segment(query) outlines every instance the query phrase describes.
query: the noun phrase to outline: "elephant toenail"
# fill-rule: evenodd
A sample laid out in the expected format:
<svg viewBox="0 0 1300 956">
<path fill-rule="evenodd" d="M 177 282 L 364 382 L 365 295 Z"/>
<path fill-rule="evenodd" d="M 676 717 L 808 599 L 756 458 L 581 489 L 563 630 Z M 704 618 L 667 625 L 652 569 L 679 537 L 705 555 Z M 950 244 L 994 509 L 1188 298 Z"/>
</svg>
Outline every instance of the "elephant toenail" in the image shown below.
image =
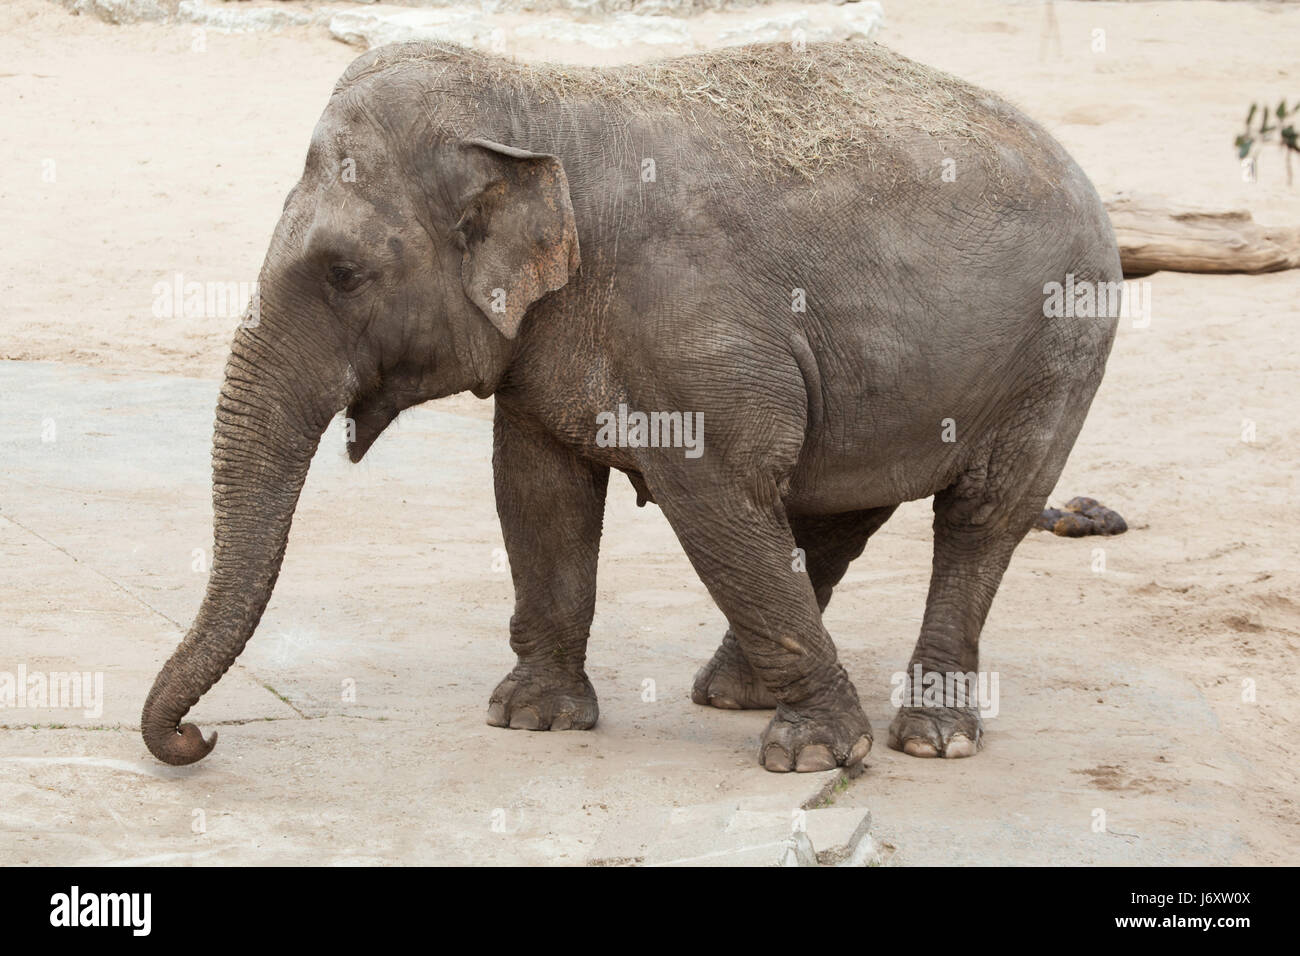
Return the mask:
<svg viewBox="0 0 1300 956">
<path fill-rule="evenodd" d="M 852 766 L 862 762 L 872 749 L 873 742 L 871 737 L 867 736 L 862 736 L 853 747 L 846 762 L 846 766 Z"/>
<path fill-rule="evenodd" d="M 944 758 L 959 758 L 973 756 L 976 752 L 976 744 L 967 736 L 963 734 L 954 734 L 947 744 L 944 753 Z"/>
<path fill-rule="evenodd" d="M 818 772 L 834 769 L 837 765 L 837 761 L 829 748 L 823 745 L 806 745 L 799 753 L 796 768 L 797 772 Z"/>
<path fill-rule="evenodd" d="M 522 707 L 514 710 L 511 715 L 509 726 L 513 729 L 519 729 L 536 730 L 541 729 L 542 724 L 539 713 L 532 707 Z"/>
<path fill-rule="evenodd" d="M 769 745 L 763 750 L 762 761 L 766 770 L 777 772 L 788 772 L 793 769 L 791 757 L 780 745 Z"/>
<path fill-rule="evenodd" d="M 903 749 L 905 753 L 917 757 L 923 757 L 930 758 L 938 756 L 938 751 L 936 747 L 928 741 L 920 738 L 910 738 L 904 742 Z"/>
</svg>

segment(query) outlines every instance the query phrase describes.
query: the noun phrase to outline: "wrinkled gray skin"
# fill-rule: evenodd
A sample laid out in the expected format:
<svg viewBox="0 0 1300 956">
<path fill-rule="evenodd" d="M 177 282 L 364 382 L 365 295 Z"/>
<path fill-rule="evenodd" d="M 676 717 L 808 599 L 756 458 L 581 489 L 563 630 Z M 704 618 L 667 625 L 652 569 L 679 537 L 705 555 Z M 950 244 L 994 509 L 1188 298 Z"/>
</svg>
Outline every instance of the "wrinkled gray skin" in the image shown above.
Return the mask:
<svg viewBox="0 0 1300 956">
<path fill-rule="evenodd" d="M 517 596 L 509 637 L 519 661 L 490 697 L 489 724 L 538 730 L 587 729 L 597 721 L 597 698 L 584 670 L 607 482 L 612 467 L 661 508 L 731 628 L 693 689 L 696 702 L 726 708 L 776 707 L 758 753 L 768 770 L 817 771 L 862 761 L 873 734 L 821 618 L 834 586 L 898 503 L 934 495 L 934 572 L 910 671 L 975 672 L 981 628 L 1010 557 L 1052 490 L 1099 383 L 1116 327 L 1112 319 L 1044 319 L 1046 281 L 1119 281 L 1122 272 L 1108 217 L 1085 175 L 1043 131 L 992 97 L 984 102 L 1007 187 L 992 192 L 978 162 L 964 163 L 956 184 L 938 182 L 950 146 L 917 132 L 893 131 L 902 176 L 884 185 L 878 166 L 849 162 L 819 174 L 816 189 L 797 177 L 748 174 L 718 159 L 748 149 L 723 127 L 641 118 L 606 100 L 526 102 L 511 86 L 463 76 L 460 58 L 431 49 L 426 59 L 385 66 L 384 49 L 366 54 L 349 70 L 315 130 L 302 178 L 289 195 L 261 272 L 261 323 L 237 331 L 217 409 L 214 444 L 215 555 L 207 594 L 191 630 L 159 675 L 143 711 L 143 737 L 154 755 L 173 765 L 198 761 L 213 745 L 181 718 L 233 663 L 258 623 L 281 566 L 295 505 L 322 430 L 341 408 L 357 423 L 350 456 L 357 461 L 402 408 L 464 390 L 495 398 L 494 486 Z M 634 409 L 703 412 L 705 454 L 692 460 L 679 448 L 598 448 L 596 416 L 623 403 Z M 973 707 L 903 707 L 890 726 L 890 744 L 916 756 L 969 756 L 980 746 L 981 724 Z M 656 182 L 641 182 L 641 158 L 657 157 Z M 791 310 L 793 289 L 806 289 L 807 311 Z M 944 419 L 955 422 L 957 441 L 941 440 Z M 791 555 L 806 552 L 806 574 Z M 355 182 L 340 174 L 352 159 Z"/>
</svg>

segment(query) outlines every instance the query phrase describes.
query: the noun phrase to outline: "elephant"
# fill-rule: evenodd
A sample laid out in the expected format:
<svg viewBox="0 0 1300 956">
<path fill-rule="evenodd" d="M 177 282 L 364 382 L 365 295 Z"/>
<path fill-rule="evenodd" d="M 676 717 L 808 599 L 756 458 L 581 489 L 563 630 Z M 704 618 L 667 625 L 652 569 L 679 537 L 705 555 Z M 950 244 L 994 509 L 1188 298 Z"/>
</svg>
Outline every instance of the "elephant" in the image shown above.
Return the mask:
<svg viewBox="0 0 1300 956">
<path fill-rule="evenodd" d="M 314 131 L 300 180 L 289 192 L 259 275 L 257 317 L 236 330 L 216 408 L 213 444 L 214 551 L 205 594 L 192 626 L 159 673 L 142 710 L 142 738 L 156 758 L 178 766 L 202 759 L 216 743 L 183 718 L 236 660 L 258 624 L 280 571 L 299 494 L 325 428 L 342 411 L 349 421 L 347 455 L 356 463 L 404 408 L 464 391 L 493 401 L 493 488 L 516 597 L 508 635 L 517 663 L 489 696 L 487 722 L 496 728 L 586 730 L 598 721 L 597 698 L 585 666 L 609 473 L 626 474 L 640 501 L 660 508 L 729 628 L 695 680 L 691 699 L 705 706 L 775 710 L 759 742 L 758 763 L 772 772 L 860 769 L 875 735 L 822 619 L 835 586 L 900 503 L 933 497 L 933 565 L 920 634 L 908 666 L 910 686 L 979 672 L 979 637 L 1005 568 L 1053 490 L 1102 378 L 1119 320 L 1106 295 L 1123 277 L 1108 215 L 1087 177 L 1051 135 L 998 97 L 867 41 L 750 45 L 623 68 L 538 66 L 434 41 L 389 45 L 364 53 L 341 76 Z M 890 725 L 888 745 L 916 757 L 970 757 L 984 742 L 979 710 L 969 699 L 907 696 Z M 1059 307 L 1062 283 L 1083 294 Z"/>
</svg>

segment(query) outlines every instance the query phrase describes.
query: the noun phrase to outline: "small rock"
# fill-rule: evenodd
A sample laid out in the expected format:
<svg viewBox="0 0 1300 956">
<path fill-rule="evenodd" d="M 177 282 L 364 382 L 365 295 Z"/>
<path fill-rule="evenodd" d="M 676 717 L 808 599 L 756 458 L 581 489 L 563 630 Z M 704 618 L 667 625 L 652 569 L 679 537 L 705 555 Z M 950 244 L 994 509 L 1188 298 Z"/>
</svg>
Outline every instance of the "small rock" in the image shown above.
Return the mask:
<svg viewBox="0 0 1300 956">
<path fill-rule="evenodd" d="M 61 0 L 64 6 L 77 15 L 89 16 L 111 24 L 120 25 L 146 21 L 161 21 L 166 19 L 168 13 L 157 0 Z"/>
<path fill-rule="evenodd" d="M 624 13 L 614 15 L 604 22 L 584 23 L 555 18 L 548 18 L 518 28 L 515 32 L 519 35 L 545 38 L 564 44 L 580 44 L 600 49 L 610 49 L 640 44 L 658 46 L 694 46 L 688 21 L 673 17 Z"/>
<path fill-rule="evenodd" d="M 200 0 L 182 0 L 177 8 L 176 21 L 193 23 L 220 33 L 243 33 L 279 30 L 289 26 L 304 25 L 322 21 L 327 15 L 310 13 L 283 7 L 251 7 L 244 4 L 231 4 L 211 5 Z"/>
<path fill-rule="evenodd" d="M 793 831 L 805 812 L 788 807 L 782 798 L 756 798 L 710 804 L 671 808 L 663 816 L 661 826 L 643 830 L 637 846 L 628 848 L 625 835 L 602 839 L 600 857 L 641 855 L 643 864 L 650 866 L 747 866 L 816 865 L 816 854 L 805 833 Z M 610 824 L 622 829 L 622 823 Z"/>
<path fill-rule="evenodd" d="M 840 11 L 840 17 L 823 17 L 820 10 L 798 11 L 745 21 L 738 26 L 720 33 L 717 42 L 725 46 L 765 42 L 791 41 L 798 39 L 808 42 L 851 39 L 872 39 L 883 23 L 883 9 L 878 2 L 864 2 Z"/>
<path fill-rule="evenodd" d="M 853 808 L 828 807 L 806 811 L 804 825 L 807 836 L 815 850 L 816 862 L 822 865 L 841 865 L 852 857 L 860 842 L 870 831 L 872 820 L 870 812 Z"/>
<path fill-rule="evenodd" d="M 797 831 L 788 838 L 785 845 L 782 849 L 779 866 L 817 866 L 819 861 L 808 835 L 802 831 Z"/>
<path fill-rule="evenodd" d="M 631 12 L 644 15 L 689 15 L 694 12 L 698 12 L 692 0 L 637 0 L 632 7 Z"/>
<path fill-rule="evenodd" d="M 495 46 L 494 31 L 477 11 L 442 9 L 418 9 L 378 4 L 363 10 L 350 10 L 337 13 L 329 19 L 330 34 L 344 42 L 369 48 L 386 44 L 417 40 L 439 40 L 483 49 Z"/>
</svg>

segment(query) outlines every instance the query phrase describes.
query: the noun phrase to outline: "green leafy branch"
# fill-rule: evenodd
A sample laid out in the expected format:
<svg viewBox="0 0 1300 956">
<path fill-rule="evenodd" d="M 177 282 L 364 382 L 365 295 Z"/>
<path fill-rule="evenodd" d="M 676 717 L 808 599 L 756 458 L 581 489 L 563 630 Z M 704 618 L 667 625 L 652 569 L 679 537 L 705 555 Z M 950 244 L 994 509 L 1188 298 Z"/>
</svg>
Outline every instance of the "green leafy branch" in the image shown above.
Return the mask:
<svg viewBox="0 0 1300 956">
<path fill-rule="evenodd" d="M 1291 153 L 1300 153 L 1300 135 L 1296 127 L 1296 119 L 1300 114 L 1300 101 L 1288 109 L 1284 98 L 1275 108 L 1270 109 L 1268 105 L 1252 103 L 1246 118 L 1243 132 L 1237 136 L 1234 142 L 1239 158 L 1243 160 L 1255 153 L 1260 144 L 1274 142 L 1274 133 L 1285 154 L 1288 185 L 1292 183 Z M 1254 124 L 1258 116 L 1258 125 Z"/>
</svg>

